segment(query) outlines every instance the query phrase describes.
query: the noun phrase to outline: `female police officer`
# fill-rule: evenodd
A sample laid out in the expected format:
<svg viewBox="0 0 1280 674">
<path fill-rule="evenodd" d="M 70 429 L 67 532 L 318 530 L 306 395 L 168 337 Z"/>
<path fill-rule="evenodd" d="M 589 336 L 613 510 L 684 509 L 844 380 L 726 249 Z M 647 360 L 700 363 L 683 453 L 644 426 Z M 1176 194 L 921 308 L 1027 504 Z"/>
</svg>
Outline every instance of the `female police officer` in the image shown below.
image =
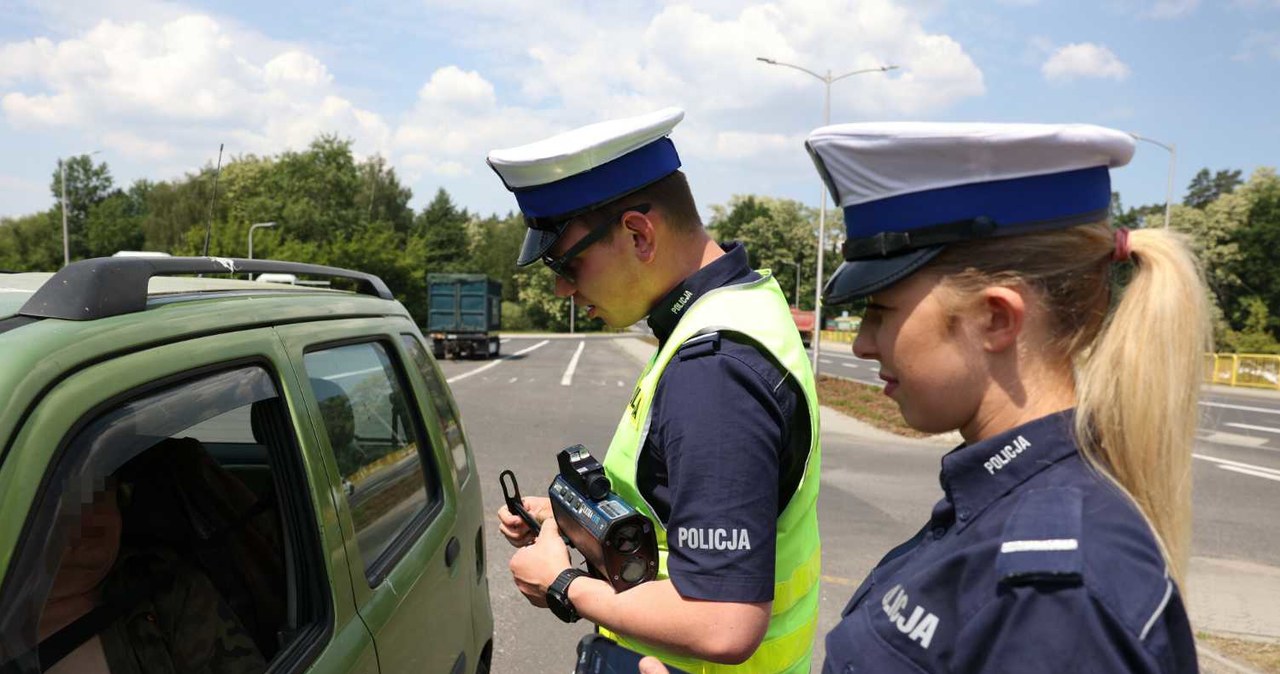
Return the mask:
<svg viewBox="0 0 1280 674">
<path fill-rule="evenodd" d="M 917 535 L 887 553 L 861 585 L 826 639 L 826 672 L 1196 672 L 1194 641 L 1178 588 L 1185 575 L 1188 551 L 1190 460 L 1201 358 L 1207 343 L 1205 292 L 1197 264 L 1181 238 L 1164 230 L 1113 231 L 1106 223 L 1111 194 L 1108 169 L 1126 164 L 1134 151 L 1129 135 L 1093 126 L 893 123 L 837 125 L 815 130 L 805 145 L 844 211 L 848 232 L 845 261 L 824 291 L 831 304 L 866 298 L 866 313 L 853 349 L 857 355 L 879 361 L 886 390 L 911 426 L 930 433 L 958 429 L 965 442 L 942 458 L 940 500 Z"/>
</svg>

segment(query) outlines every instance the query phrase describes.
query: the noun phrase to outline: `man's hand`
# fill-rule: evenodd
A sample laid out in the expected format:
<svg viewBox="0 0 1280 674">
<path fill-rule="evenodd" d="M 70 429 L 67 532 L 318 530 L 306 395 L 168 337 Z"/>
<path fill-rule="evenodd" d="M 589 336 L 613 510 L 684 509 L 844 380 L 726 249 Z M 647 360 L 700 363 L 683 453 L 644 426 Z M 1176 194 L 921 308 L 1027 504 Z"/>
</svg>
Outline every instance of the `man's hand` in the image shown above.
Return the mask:
<svg viewBox="0 0 1280 674">
<path fill-rule="evenodd" d="M 546 608 L 546 590 L 560 573 L 571 566 L 568 549 L 561 538 L 554 518 L 547 518 L 542 523 L 541 532 L 532 545 L 520 548 L 512 557 L 509 566 L 517 587 L 534 606 Z"/>
<path fill-rule="evenodd" d="M 640 661 L 638 670 L 640 674 L 669 674 L 669 670 L 658 659 L 651 656 L 646 656 Z"/>
<path fill-rule="evenodd" d="M 500 523 L 500 531 L 510 544 L 516 547 L 523 547 L 531 544 L 535 538 L 533 532 L 520 516 L 512 512 L 504 504 L 497 513 Z M 522 502 L 524 507 L 540 525 L 554 518 L 550 499 L 546 497 L 523 497 Z"/>
</svg>

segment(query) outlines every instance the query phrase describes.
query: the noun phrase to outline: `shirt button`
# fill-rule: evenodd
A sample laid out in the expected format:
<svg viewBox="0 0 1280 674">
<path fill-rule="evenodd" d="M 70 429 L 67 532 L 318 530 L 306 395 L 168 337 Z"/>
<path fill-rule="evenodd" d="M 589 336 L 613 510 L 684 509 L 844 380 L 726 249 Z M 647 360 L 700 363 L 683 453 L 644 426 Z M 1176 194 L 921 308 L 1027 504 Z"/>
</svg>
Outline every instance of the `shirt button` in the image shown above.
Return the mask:
<svg viewBox="0 0 1280 674">
<path fill-rule="evenodd" d="M 958 519 L 961 521 L 967 521 L 970 516 L 970 511 L 966 509 L 963 509 L 958 512 Z"/>
<path fill-rule="evenodd" d="M 935 540 L 941 539 L 945 535 L 946 531 L 944 527 L 939 526 L 932 529 L 932 535 Z"/>
</svg>

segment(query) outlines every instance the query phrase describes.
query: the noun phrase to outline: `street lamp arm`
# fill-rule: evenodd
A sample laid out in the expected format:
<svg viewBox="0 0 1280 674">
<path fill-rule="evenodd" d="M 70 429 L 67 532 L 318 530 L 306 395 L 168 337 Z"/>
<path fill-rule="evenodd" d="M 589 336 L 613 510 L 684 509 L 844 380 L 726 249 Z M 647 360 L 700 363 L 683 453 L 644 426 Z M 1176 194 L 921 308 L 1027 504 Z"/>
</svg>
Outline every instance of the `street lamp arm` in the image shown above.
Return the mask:
<svg viewBox="0 0 1280 674">
<path fill-rule="evenodd" d="M 886 72 L 890 70 L 898 69 L 899 66 L 895 65 L 888 66 L 881 66 L 873 68 L 861 69 L 852 71 L 833 78 L 829 81 L 833 83 L 840 80 L 854 75 L 872 72 Z"/>
<path fill-rule="evenodd" d="M 1157 140 L 1132 132 L 1128 132 L 1128 135 L 1137 140 L 1148 142 L 1161 147 L 1167 151 L 1171 152 L 1175 152 L 1173 147 Z"/>
<path fill-rule="evenodd" d="M 778 61 L 762 57 L 757 57 L 757 60 L 768 64 L 781 66 L 791 68 L 805 73 L 823 82 L 827 82 L 827 78 L 824 76 L 797 65 Z"/>
</svg>

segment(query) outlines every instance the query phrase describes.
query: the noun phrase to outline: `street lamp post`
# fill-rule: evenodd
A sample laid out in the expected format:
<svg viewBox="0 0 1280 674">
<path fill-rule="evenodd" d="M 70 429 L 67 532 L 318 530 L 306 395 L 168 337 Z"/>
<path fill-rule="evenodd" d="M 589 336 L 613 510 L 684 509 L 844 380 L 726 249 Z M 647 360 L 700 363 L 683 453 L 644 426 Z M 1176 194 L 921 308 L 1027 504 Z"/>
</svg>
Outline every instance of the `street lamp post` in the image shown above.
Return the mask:
<svg viewBox="0 0 1280 674">
<path fill-rule="evenodd" d="M 1136 140 L 1145 141 L 1163 148 L 1170 153 L 1169 168 L 1167 182 L 1164 228 L 1168 228 L 1170 224 L 1170 217 L 1176 161 L 1176 144 L 1172 143 L 1166 144 L 1151 138 L 1140 135 L 1136 133 L 1131 132 L 1128 134 Z"/>
<path fill-rule="evenodd" d="M 822 290 L 825 241 L 825 217 L 827 196 L 825 183 L 821 181 L 821 195 L 815 283 L 815 320 L 814 335 L 812 340 L 813 350 L 812 370 L 816 379 L 818 375 L 822 324 L 821 319 L 822 314 L 821 297 Z M 899 67 L 894 65 L 855 70 L 833 77 L 829 69 L 822 75 L 797 65 L 786 63 L 763 57 L 757 57 L 757 60 L 767 64 L 790 68 L 807 74 L 823 82 L 825 86 L 823 126 L 830 124 L 830 92 L 832 83 L 859 74 L 874 72 L 886 72 Z"/>
<path fill-rule="evenodd" d="M 255 223 L 250 226 L 248 233 L 248 259 L 253 260 L 253 241 L 254 229 L 274 227 L 278 224 L 273 221 L 271 222 Z M 249 280 L 253 280 L 253 275 L 249 273 Z"/>
<path fill-rule="evenodd" d="M 61 192 L 62 230 L 64 254 L 64 266 L 69 265 L 69 234 L 68 229 L 65 160 L 60 157 L 59 162 Z M 92 156 L 98 154 L 101 150 L 94 150 L 85 156 Z"/>
</svg>

